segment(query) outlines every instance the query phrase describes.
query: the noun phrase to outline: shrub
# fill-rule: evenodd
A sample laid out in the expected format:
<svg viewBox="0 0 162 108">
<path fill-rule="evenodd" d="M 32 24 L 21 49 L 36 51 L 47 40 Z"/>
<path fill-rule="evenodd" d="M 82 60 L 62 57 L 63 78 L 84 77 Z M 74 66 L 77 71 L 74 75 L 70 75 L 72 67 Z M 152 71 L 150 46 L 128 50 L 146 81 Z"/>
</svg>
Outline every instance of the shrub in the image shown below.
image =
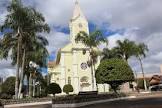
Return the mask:
<svg viewBox="0 0 162 108">
<path fill-rule="evenodd" d="M 107 59 L 109 60 L 102 61 L 97 70 L 95 75 L 96 77 L 97 83 L 106 83 L 110 84 L 111 88 L 116 92 L 116 91 L 119 86 L 120 85 L 126 82 L 133 81 L 134 79 L 134 75 L 132 70 L 126 61 L 125 61 L 121 59 L 114 58 L 112 59 Z"/>
<path fill-rule="evenodd" d="M 63 90 L 64 93 L 69 94 L 71 92 L 73 92 L 73 88 L 72 85 L 68 84 L 66 85 L 64 85 Z"/>
<path fill-rule="evenodd" d="M 10 94 L 2 93 L 0 96 L 1 99 L 12 99 L 12 96 Z"/>
<path fill-rule="evenodd" d="M 14 95 L 15 93 L 15 82 L 16 78 L 14 77 L 8 77 L 2 85 L 2 93 L 4 93 L 10 95 Z"/>
<path fill-rule="evenodd" d="M 49 94 L 53 94 L 55 97 L 55 94 L 58 94 L 62 92 L 62 91 L 59 85 L 55 83 L 53 83 L 49 84 L 49 86 L 47 88 L 47 93 Z"/>
</svg>

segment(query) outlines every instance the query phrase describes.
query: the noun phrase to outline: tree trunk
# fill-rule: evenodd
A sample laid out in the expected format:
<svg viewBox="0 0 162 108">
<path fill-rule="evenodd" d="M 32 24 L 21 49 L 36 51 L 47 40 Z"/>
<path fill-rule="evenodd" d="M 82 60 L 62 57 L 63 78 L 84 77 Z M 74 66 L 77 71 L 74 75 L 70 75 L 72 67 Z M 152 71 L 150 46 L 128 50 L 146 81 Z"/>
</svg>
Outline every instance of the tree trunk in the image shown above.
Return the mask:
<svg viewBox="0 0 162 108">
<path fill-rule="evenodd" d="M 93 75 L 93 79 L 94 87 L 94 91 L 97 91 L 97 88 L 95 75 L 96 69 L 94 61 L 93 63 L 93 70 L 94 68 Z"/>
<path fill-rule="evenodd" d="M 25 61 L 26 51 L 24 47 L 23 55 L 22 64 L 21 72 L 20 75 L 21 73 L 20 78 L 20 83 L 19 87 L 18 98 L 20 98 L 23 84 L 24 75 Z"/>
<path fill-rule="evenodd" d="M 33 79 L 33 97 L 35 97 L 35 79 Z"/>
<path fill-rule="evenodd" d="M 91 64 L 91 70 L 92 82 L 92 90 L 94 90 L 94 80 L 93 75 L 94 77 L 93 72 L 93 66 Z"/>
<path fill-rule="evenodd" d="M 91 54 L 92 50 L 92 48 L 90 48 L 90 54 L 91 66 L 90 64 L 91 70 L 92 82 L 92 90 L 95 91 L 94 84 L 94 77 L 93 64 L 93 59 Z"/>
<path fill-rule="evenodd" d="M 26 75 L 27 79 L 27 86 L 26 90 L 27 92 L 27 96 L 29 96 L 29 77 L 31 76 Z"/>
<path fill-rule="evenodd" d="M 19 75 L 20 61 L 20 50 L 21 38 L 23 37 L 20 36 L 20 32 L 18 27 L 18 34 L 17 32 L 18 37 L 18 41 L 17 52 L 17 63 L 16 76 L 15 89 L 15 98 L 18 99 L 18 95 L 19 83 Z"/>
<path fill-rule="evenodd" d="M 142 61 L 140 57 L 137 58 L 139 59 L 142 72 L 144 84 L 144 88 L 146 92 L 147 90 L 147 86 L 145 76 L 143 66 Z"/>
<path fill-rule="evenodd" d="M 32 74 L 30 72 L 29 83 L 29 97 L 32 97 Z"/>
</svg>

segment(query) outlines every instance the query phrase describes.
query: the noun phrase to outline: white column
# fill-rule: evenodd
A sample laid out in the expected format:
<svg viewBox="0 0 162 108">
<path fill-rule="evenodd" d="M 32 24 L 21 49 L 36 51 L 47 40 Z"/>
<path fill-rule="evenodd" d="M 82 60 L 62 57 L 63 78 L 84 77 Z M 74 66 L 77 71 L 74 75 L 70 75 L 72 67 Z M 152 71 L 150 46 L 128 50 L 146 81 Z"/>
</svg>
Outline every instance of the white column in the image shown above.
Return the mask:
<svg viewBox="0 0 162 108">
<path fill-rule="evenodd" d="M 75 94 L 79 93 L 79 89 L 80 85 L 79 87 L 79 81 L 78 70 L 77 57 L 77 51 L 74 50 L 73 53 L 72 57 L 73 55 L 73 60 L 72 58 L 73 62 L 73 66 L 72 67 L 73 71 L 72 69 L 73 73 L 73 84 L 74 92 Z"/>
<path fill-rule="evenodd" d="M 65 70 L 66 72 L 65 67 L 65 54 L 63 53 L 61 53 L 61 62 L 60 60 L 61 66 L 61 80 L 60 78 L 61 82 L 60 86 L 63 90 L 63 87 L 66 83 L 66 78 L 65 74 L 66 76 Z"/>
</svg>

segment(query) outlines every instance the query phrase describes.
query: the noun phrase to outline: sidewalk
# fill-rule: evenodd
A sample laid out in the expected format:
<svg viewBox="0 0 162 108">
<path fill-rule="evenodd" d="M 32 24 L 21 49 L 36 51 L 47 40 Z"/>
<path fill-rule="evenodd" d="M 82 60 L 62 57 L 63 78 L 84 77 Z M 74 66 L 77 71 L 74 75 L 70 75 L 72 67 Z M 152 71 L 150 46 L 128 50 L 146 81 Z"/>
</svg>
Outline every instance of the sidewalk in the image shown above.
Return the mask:
<svg viewBox="0 0 162 108">
<path fill-rule="evenodd" d="M 52 101 L 48 101 L 46 102 L 42 102 L 30 103 L 16 104 L 9 105 L 5 105 L 4 108 L 22 108 L 26 107 L 31 108 L 31 106 L 35 106 L 46 105 L 52 104 Z"/>
</svg>

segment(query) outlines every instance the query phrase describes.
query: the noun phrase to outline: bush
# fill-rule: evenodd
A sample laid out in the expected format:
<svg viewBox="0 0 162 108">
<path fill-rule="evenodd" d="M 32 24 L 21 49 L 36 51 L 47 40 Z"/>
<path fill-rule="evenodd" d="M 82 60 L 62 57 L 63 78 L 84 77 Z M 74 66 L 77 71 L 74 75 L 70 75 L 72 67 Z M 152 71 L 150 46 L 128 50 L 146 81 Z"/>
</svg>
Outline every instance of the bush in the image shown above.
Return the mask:
<svg viewBox="0 0 162 108">
<path fill-rule="evenodd" d="M 52 103 L 55 104 L 73 104 L 77 103 L 88 102 L 100 100 L 110 99 L 122 97 L 125 97 L 126 95 L 122 93 L 118 94 L 113 94 L 115 93 L 111 94 L 113 93 L 109 94 L 105 94 L 91 95 L 72 95 L 63 97 L 63 96 L 58 97 L 54 97 L 52 100 Z"/>
<path fill-rule="evenodd" d="M 126 82 L 132 81 L 134 80 L 134 76 L 133 72 L 131 68 L 126 61 L 125 61 L 121 59 L 114 58 L 112 59 L 107 59 L 109 60 L 102 61 L 97 70 L 95 75 L 96 77 L 97 83 L 106 83 L 110 84 L 111 88 L 116 92 L 116 91 L 119 86 L 120 85 Z"/>
<path fill-rule="evenodd" d="M 47 93 L 49 94 L 53 94 L 55 97 L 55 94 L 58 94 L 62 92 L 62 91 L 59 85 L 55 83 L 53 83 L 49 84 L 49 86 L 47 88 Z"/>
<path fill-rule="evenodd" d="M 3 92 L 0 96 L 1 99 L 12 99 L 12 95 L 4 93 Z"/>
<path fill-rule="evenodd" d="M 14 77 L 8 77 L 2 85 L 2 93 L 4 93 L 10 95 L 14 95 L 15 93 L 15 82 L 16 78 Z"/>
<path fill-rule="evenodd" d="M 64 93 L 69 94 L 71 92 L 73 92 L 73 88 L 72 85 L 68 84 L 66 85 L 64 85 L 63 90 Z"/>
</svg>

